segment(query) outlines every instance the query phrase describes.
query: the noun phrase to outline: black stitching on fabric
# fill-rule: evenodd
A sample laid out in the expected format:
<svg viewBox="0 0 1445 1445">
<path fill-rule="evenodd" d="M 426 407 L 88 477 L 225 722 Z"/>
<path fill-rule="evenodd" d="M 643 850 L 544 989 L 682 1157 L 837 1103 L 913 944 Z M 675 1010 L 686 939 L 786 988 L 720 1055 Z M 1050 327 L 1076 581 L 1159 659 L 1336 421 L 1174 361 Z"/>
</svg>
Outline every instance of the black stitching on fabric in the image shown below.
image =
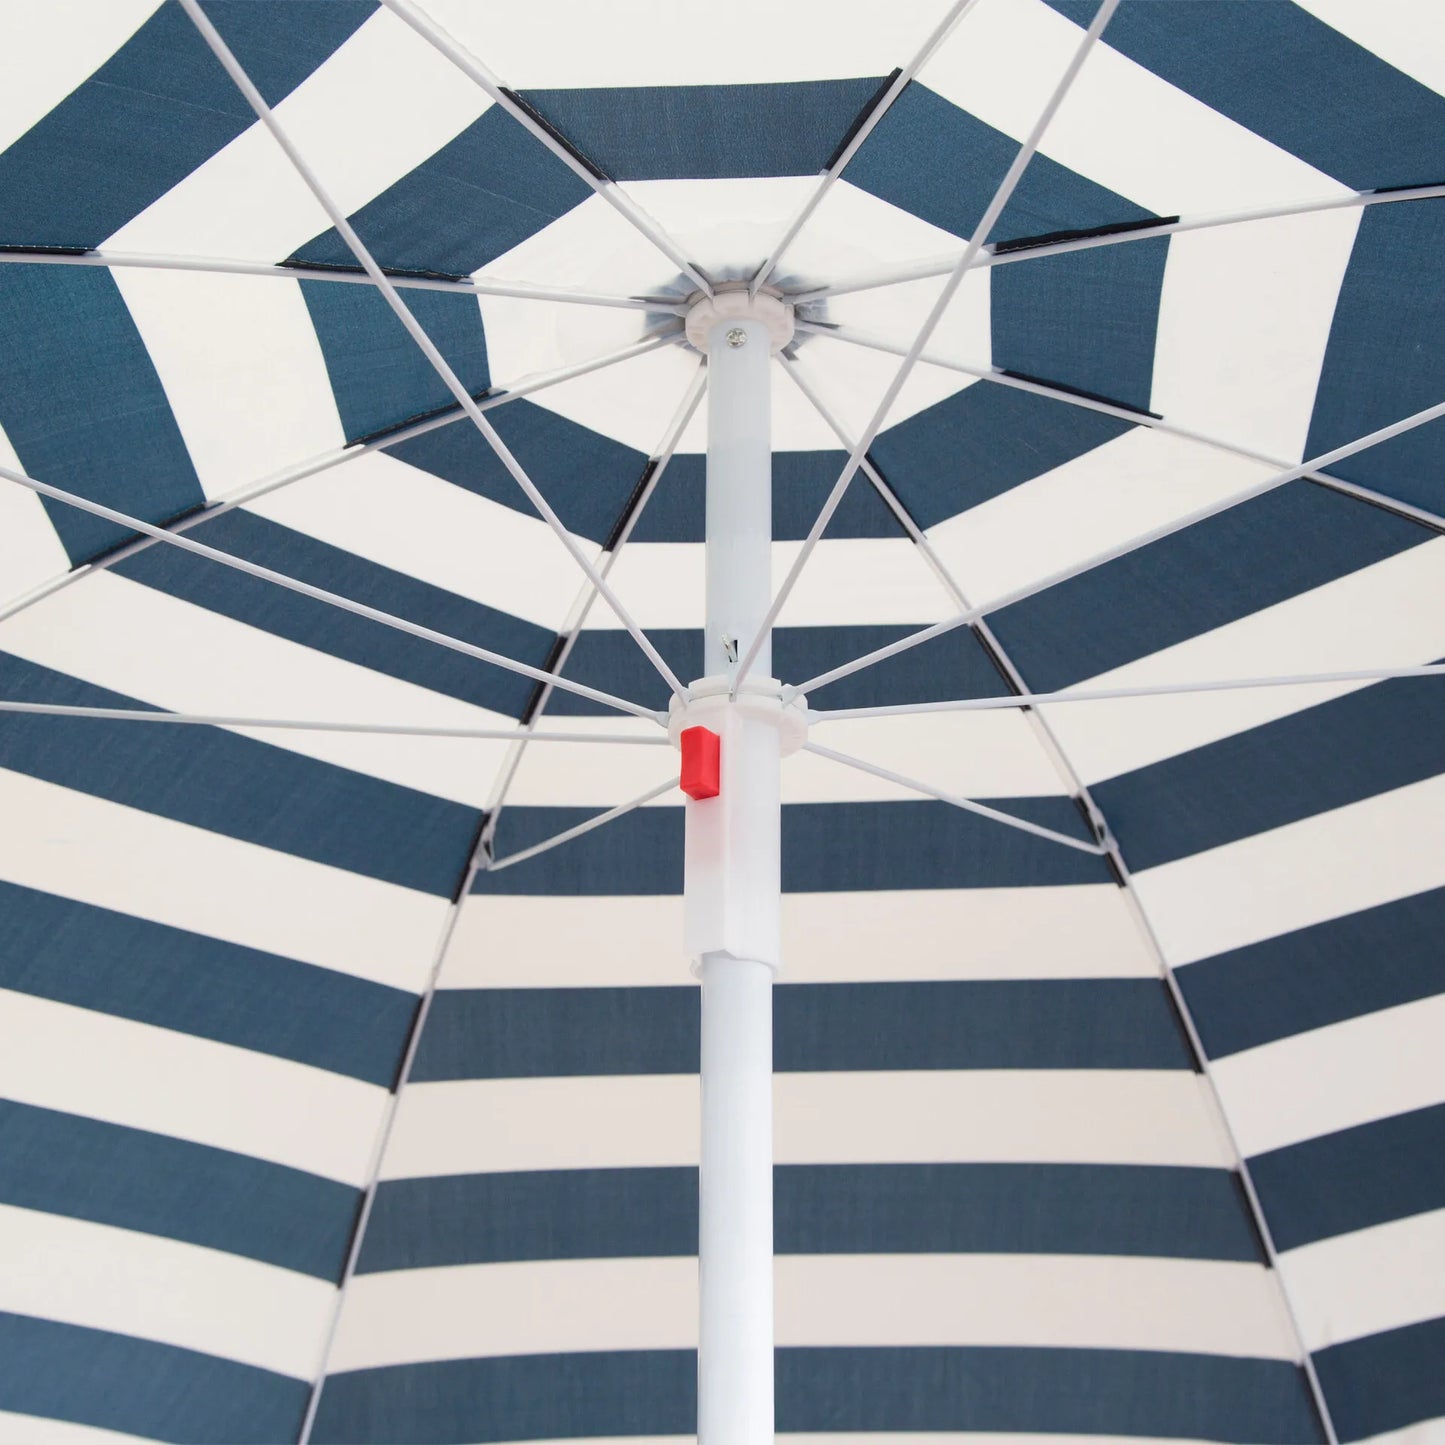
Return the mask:
<svg viewBox="0 0 1445 1445">
<path fill-rule="evenodd" d="M 72 569 L 105 564 L 108 559 L 132 547 L 140 539 L 155 540 L 145 533 L 128 530 L 126 536 L 107 547 L 74 564 Z M 215 503 L 203 502 L 185 508 L 171 515 L 155 521 L 153 525 L 168 530 L 174 529 L 177 524 L 188 519 L 215 510 Z"/>
<path fill-rule="evenodd" d="M 308 260 L 300 256 L 291 256 L 276 264 L 285 270 L 302 268 L 335 272 L 342 274 L 364 276 L 368 273 L 359 265 L 325 261 Z M 413 279 L 461 282 L 468 279 L 467 275 L 432 269 L 378 266 L 383 275 L 403 279 Z"/>
<path fill-rule="evenodd" d="M 347 439 L 347 447 L 380 441 L 411 426 L 435 417 L 441 416 L 457 408 L 455 401 L 414 414 L 385 427 Z M 472 400 L 479 403 L 499 394 L 489 387 L 475 393 L 469 393 Z M 458 421 L 464 415 L 458 411 Z"/>
<path fill-rule="evenodd" d="M 996 256 L 1067 241 L 1132 232 L 1174 223 L 1180 221 L 1180 216 L 1174 216 L 1151 217 L 1134 221 L 1110 223 L 1096 227 L 1065 229 L 992 243 L 988 249 Z"/>
<path fill-rule="evenodd" d="M 1074 386 L 1049 378 L 1034 375 L 1024 372 L 1007 368 L 995 368 L 998 374 L 1050 388 L 1056 391 L 1105 404 L 1145 417 L 1162 420 L 1162 415 L 1120 399 Z"/>
<path fill-rule="evenodd" d="M 1305 477 L 1300 480 L 1333 494 L 1379 510 L 1398 519 L 1416 524 L 1433 535 L 1445 535 L 1445 527 L 1392 505 L 1391 499 L 1366 497 L 1347 491 L 1311 477 Z"/>
<path fill-rule="evenodd" d="M 479 850 L 483 848 L 483 838 L 490 815 L 488 811 L 482 810 L 465 855 L 459 875 L 450 893 L 450 900 L 454 906 L 460 903 L 471 873 L 473 859 L 477 857 Z M 398 1061 L 398 1074 L 405 1055 L 405 1051 Z M 490 857 L 490 849 L 485 849 L 486 855 Z M 394 1079 L 393 1090 L 398 1080 Z"/>
<path fill-rule="evenodd" d="M 1366 194 L 1384 195 L 1402 191 L 1412 190 L 1430 186 L 1442 184 L 1440 180 L 1429 180 L 1374 188 Z M 1434 199 L 1445 199 L 1441 197 L 1424 197 L 1423 200 Z"/>
<path fill-rule="evenodd" d="M 16 255 L 32 254 L 46 256 L 64 255 L 69 256 L 82 256 L 98 254 L 94 247 L 61 244 L 0 244 L 0 253 Z"/>
<path fill-rule="evenodd" d="M 538 680 L 519 718 L 519 726 L 525 727 L 531 724 L 540 710 L 544 692 L 551 685 Z M 550 674 L 555 673 L 559 665 L 567 639 L 567 634 L 558 634 L 554 639 L 541 666 L 541 670 Z"/>
<path fill-rule="evenodd" d="M 504 87 L 500 91 L 520 109 L 552 139 L 597 180 L 606 184 L 612 184 L 612 178 L 596 163 L 563 134 L 540 112 L 517 92 Z"/>
<path fill-rule="evenodd" d="M 657 459 L 649 459 L 645 465 L 638 480 L 623 506 L 613 526 L 608 533 L 603 545 L 604 551 L 610 553 L 616 549 L 626 529 L 633 518 L 651 480 L 657 469 Z"/>
<path fill-rule="evenodd" d="M 823 167 L 824 172 L 831 171 L 859 131 L 882 102 L 890 88 L 902 72 L 899 66 L 883 79 L 879 86 L 860 109 L 840 141 L 828 158 Z"/>
</svg>

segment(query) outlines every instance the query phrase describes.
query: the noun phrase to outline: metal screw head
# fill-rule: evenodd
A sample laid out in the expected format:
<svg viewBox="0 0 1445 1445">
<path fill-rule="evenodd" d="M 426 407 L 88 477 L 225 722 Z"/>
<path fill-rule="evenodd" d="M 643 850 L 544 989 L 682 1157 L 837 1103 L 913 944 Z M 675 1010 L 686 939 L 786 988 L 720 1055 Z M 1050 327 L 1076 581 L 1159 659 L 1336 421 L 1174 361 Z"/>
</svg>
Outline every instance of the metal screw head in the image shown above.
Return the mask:
<svg viewBox="0 0 1445 1445">
<path fill-rule="evenodd" d="M 731 348 L 739 348 L 745 345 L 748 339 L 747 332 L 741 328 L 731 328 L 726 335 L 726 341 Z"/>
</svg>

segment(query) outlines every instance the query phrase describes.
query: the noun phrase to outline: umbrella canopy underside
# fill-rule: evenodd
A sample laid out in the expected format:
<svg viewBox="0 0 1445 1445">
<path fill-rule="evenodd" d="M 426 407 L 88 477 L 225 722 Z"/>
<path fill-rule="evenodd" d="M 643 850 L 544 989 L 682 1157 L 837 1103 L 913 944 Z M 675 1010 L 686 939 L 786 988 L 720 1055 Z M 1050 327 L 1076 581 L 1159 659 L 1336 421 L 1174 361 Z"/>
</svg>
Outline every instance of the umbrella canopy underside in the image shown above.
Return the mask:
<svg viewBox="0 0 1445 1445">
<path fill-rule="evenodd" d="M 808 555 L 778 619 L 773 670 L 820 711 L 1151 687 L 1147 695 L 816 720 L 811 740 L 875 770 L 804 751 L 784 763 L 784 970 L 775 993 L 777 1426 L 791 1440 L 1440 1442 L 1445 1411 L 1445 679 L 1419 670 L 1445 660 L 1444 421 L 1445 301 L 1445 17 L 1433 0 L 1124 0 L 1088 48 L 1096 0 L 425 2 L 204 0 L 202 17 L 260 95 L 259 113 L 176 0 L 9 0 L 0 9 L 0 1438 L 22 1441 L 681 1442 L 695 1431 L 698 997 L 682 953 L 682 800 L 656 719 L 670 689 L 625 622 L 686 682 L 702 673 L 705 366 L 680 331 L 702 282 L 763 280 L 796 306 L 797 336 L 773 367 L 775 576 Z M 265 121 L 271 114 L 514 459 L 469 418 Z M 859 440 L 872 444 L 816 547 L 804 541 Z M 563 846 L 497 865 L 651 789 L 649 801 Z M 1063 100 L 989 228 L 990 206 L 1052 97 Z M 967 620 L 863 669 L 846 664 L 936 623 Z M 1030 832 L 905 786 L 909 779 L 1037 826 Z M 165 711 L 192 725 L 63 713 L 63 708 Z"/>
</svg>

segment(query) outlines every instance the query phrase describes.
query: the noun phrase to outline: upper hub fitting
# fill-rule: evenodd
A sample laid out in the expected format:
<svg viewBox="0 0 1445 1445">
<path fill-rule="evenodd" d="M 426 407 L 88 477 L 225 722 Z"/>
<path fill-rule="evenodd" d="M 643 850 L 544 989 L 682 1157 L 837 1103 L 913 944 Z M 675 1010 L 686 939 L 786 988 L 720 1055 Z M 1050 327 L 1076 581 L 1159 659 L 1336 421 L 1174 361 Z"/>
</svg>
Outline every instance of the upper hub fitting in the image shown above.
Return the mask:
<svg viewBox="0 0 1445 1445">
<path fill-rule="evenodd" d="M 718 324 L 746 319 L 760 323 L 767 328 L 772 352 L 776 353 L 789 344 L 794 336 L 794 309 L 773 289 L 764 287 L 754 296 L 749 297 L 747 281 L 719 283 L 712 297 L 701 295 L 694 297 L 686 318 L 686 334 L 689 342 L 700 352 L 707 353 L 710 333 Z"/>
</svg>

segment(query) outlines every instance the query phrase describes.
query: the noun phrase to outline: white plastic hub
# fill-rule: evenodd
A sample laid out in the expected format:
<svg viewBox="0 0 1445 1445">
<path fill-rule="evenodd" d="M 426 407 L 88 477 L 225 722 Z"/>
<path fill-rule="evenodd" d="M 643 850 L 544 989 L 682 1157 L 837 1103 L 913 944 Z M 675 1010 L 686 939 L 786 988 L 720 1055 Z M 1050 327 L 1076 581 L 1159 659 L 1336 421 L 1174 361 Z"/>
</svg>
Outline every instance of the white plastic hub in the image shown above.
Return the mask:
<svg viewBox="0 0 1445 1445">
<path fill-rule="evenodd" d="M 689 342 L 706 355 L 711 332 L 720 322 L 749 319 L 761 323 L 767 330 L 772 351 L 776 353 L 791 342 L 794 334 L 794 308 L 768 287 L 761 289 L 756 296 L 749 297 L 747 282 L 719 283 L 714 297 L 701 296 L 693 302 L 686 319 L 686 332 Z"/>
<path fill-rule="evenodd" d="M 801 693 L 784 704 L 781 698 L 783 685 L 779 679 L 745 679 L 735 700 L 729 698 L 731 679 L 725 676 L 700 678 L 689 685 L 687 701 L 674 697 L 669 708 L 669 734 L 674 747 L 680 747 L 680 732 L 694 726 L 705 726 L 722 736 L 721 719 L 730 715 L 771 724 L 779 733 L 779 755 L 786 758 L 801 749 L 807 739 L 809 711 L 806 698 Z"/>
</svg>

